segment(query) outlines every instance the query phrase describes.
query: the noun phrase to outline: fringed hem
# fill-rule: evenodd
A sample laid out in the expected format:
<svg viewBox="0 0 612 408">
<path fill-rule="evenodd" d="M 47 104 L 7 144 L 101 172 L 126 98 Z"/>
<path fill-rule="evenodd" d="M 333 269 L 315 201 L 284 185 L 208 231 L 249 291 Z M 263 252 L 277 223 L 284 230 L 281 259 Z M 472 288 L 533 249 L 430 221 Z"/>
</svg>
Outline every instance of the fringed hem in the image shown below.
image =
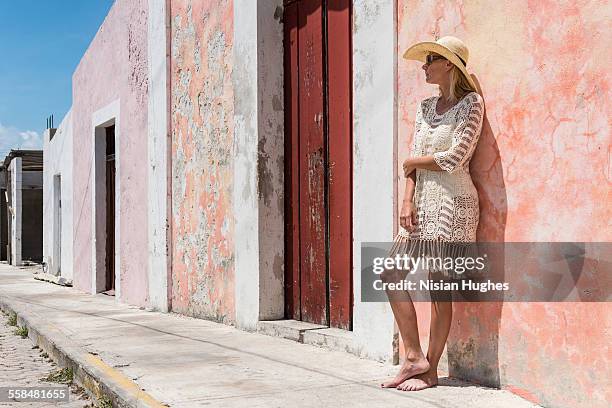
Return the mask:
<svg viewBox="0 0 612 408">
<path fill-rule="evenodd" d="M 415 260 L 420 256 L 422 260 L 420 269 L 444 278 L 458 279 L 467 277 L 465 271 L 455 267 L 459 265 L 457 261 L 458 258 L 469 258 L 476 259 L 479 255 L 477 243 L 473 242 L 455 242 L 438 240 L 418 239 L 411 238 L 405 234 L 399 233 L 396 237 L 389 252 L 389 257 L 394 257 L 397 255 L 406 256 Z"/>
</svg>

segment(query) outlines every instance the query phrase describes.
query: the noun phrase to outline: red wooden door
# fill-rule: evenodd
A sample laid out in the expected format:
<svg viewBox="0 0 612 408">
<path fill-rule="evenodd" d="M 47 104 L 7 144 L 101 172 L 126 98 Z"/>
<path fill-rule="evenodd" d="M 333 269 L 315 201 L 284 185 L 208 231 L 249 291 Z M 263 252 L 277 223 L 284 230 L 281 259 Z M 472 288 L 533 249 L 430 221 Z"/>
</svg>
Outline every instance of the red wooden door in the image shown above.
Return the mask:
<svg viewBox="0 0 612 408">
<path fill-rule="evenodd" d="M 286 306 L 287 316 L 295 319 L 347 329 L 351 329 L 352 289 L 351 172 L 352 140 L 351 135 L 350 0 L 299 0 L 285 2 L 285 113 L 286 143 L 285 147 L 286 167 L 286 267 Z"/>
</svg>

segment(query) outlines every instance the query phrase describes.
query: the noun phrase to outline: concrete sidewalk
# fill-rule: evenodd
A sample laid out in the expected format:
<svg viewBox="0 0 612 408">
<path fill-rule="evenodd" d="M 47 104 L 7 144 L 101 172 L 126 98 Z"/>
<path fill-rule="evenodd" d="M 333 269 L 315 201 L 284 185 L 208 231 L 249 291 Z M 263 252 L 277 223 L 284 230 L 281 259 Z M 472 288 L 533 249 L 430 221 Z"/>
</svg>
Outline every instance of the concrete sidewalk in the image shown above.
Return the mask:
<svg viewBox="0 0 612 408">
<path fill-rule="evenodd" d="M 406 407 L 441 408 L 456 407 L 519 408 L 536 406 L 507 391 L 491 389 L 445 378 L 438 387 L 418 392 L 404 392 L 393 389 L 381 390 L 378 383 L 394 374 L 399 367 L 358 358 L 349 354 L 255 333 L 248 333 L 223 324 L 171 314 L 144 311 L 134 307 L 115 303 L 115 299 L 104 295 L 91 296 L 72 289 L 34 280 L 31 269 L 22 269 L 0 264 L 0 305 L 3 310 L 17 312 L 19 324 L 28 326 L 30 338 L 57 360 L 59 365 L 72 365 L 77 381 L 94 394 L 105 395 L 117 404 L 126 406 L 217 407 Z"/>
</svg>

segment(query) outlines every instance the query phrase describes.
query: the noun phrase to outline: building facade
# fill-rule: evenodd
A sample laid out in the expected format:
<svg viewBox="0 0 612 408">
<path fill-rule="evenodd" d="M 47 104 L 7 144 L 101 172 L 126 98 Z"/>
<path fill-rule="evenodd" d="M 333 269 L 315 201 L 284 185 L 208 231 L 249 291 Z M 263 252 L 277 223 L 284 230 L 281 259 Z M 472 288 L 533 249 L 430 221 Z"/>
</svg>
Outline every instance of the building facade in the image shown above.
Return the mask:
<svg viewBox="0 0 612 408">
<path fill-rule="evenodd" d="M 46 143 L 46 192 L 61 173 L 61 197 L 72 197 L 69 209 L 62 200 L 60 240 L 50 225 L 58 225 L 52 198 L 45 202 L 45 253 L 51 264 L 71 269 L 76 290 L 113 293 L 120 302 L 222 322 L 245 330 L 297 334 L 302 340 L 346 350 L 364 357 L 392 362 L 403 356 L 389 304 L 361 302 L 361 242 L 392 241 L 398 225 L 398 201 L 403 195 L 401 162 L 409 155 L 415 104 L 437 90 L 426 85 L 419 64 L 401 59 L 402 51 L 414 42 L 451 34 L 462 38 L 470 47 L 469 69 L 478 77 L 488 113 L 471 172 L 481 198 L 480 241 L 610 241 L 609 228 L 594 228 L 580 219 L 612 219 L 610 207 L 593 204 L 609 191 L 609 98 L 603 41 L 610 33 L 595 2 L 569 2 L 551 14 L 552 4 L 536 10 L 527 2 L 467 2 L 454 4 L 387 0 L 271 0 L 261 1 L 117 0 L 73 75 L 73 107 L 60 127 L 63 133 Z M 479 303 L 457 305 L 444 365 L 451 375 L 511 390 L 547 406 L 556 406 L 603 407 L 606 400 L 605 371 L 596 356 L 579 350 L 605 350 L 611 321 L 605 304 Z M 427 305 L 417 305 L 419 315 L 429 315 Z M 583 368 L 579 373 L 568 365 L 577 363 Z M 560 11 L 564 21 L 551 20 Z M 427 334 L 427 319 L 420 333 Z M 580 200 L 569 205 L 568 196 Z"/>
<path fill-rule="evenodd" d="M 2 213 L 6 216 L 1 225 L 5 232 L 2 234 L 6 243 L 6 255 L 8 263 L 15 266 L 19 266 L 27 262 L 41 263 L 43 254 L 42 247 L 43 225 L 42 227 L 43 211 L 42 207 L 43 203 L 43 150 L 11 150 L 4 160 L 3 166 L 5 178 L 3 196 L 5 203 Z"/>
<path fill-rule="evenodd" d="M 43 194 L 43 211 L 45 215 L 43 219 L 43 259 L 47 266 L 47 273 L 63 277 L 69 280 L 73 280 L 73 264 L 74 260 L 73 249 L 73 196 L 72 192 L 73 182 L 73 172 L 72 116 L 69 110 L 58 128 L 47 129 L 43 137 L 44 163 Z"/>
</svg>

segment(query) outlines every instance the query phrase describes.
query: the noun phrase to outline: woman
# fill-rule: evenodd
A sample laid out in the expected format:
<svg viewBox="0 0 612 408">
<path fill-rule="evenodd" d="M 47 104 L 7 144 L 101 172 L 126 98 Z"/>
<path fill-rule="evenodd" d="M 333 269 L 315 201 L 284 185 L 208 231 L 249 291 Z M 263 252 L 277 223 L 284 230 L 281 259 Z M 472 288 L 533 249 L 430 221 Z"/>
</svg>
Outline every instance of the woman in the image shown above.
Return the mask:
<svg viewBox="0 0 612 408">
<path fill-rule="evenodd" d="M 416 113 L 413 154 L 403 165 L 406 181 L 406 188 L 400 215 L 400 229 L 391 252 L 413 255 L 424 254 L 431 256 L 458 256 L 470 242 L 475 242 L 479 215 L 478 195 L 469 173 L 469 163 L 479 138 L 483 122 L 484 104 L 475 84 L 466 69 L 469 53 L 467 48 L 459 38 L 448 36 L 439 39 L 435 42 L 422 42 L 414 45 L 405 52 L 404 58 L 426 62 L 422 67 L 427 83 L 439 85 L 439 96 L 430 97 L 420 102 Z M 432 296 L 430 334 L 427 355 L 423 354 L 420 344 L 415 310 L 409 295 L 406 301 L 397 301 L 388 296 L 405 348 L 405 361 L 396 377 L 380 385 L 385 388 L 394 387 L 401 390 L 414 391 L 434 386 L 438 384 L 437 366 L 445 345 L 450 328 L 452 315 L 452 301 L 437 301 Z M 382 280 L 395 281 L 398 277 L 397 272 L 383 273 Z M 428 273 L 448 275 L 448 271 L 430 269 Z"/>
</svg>

